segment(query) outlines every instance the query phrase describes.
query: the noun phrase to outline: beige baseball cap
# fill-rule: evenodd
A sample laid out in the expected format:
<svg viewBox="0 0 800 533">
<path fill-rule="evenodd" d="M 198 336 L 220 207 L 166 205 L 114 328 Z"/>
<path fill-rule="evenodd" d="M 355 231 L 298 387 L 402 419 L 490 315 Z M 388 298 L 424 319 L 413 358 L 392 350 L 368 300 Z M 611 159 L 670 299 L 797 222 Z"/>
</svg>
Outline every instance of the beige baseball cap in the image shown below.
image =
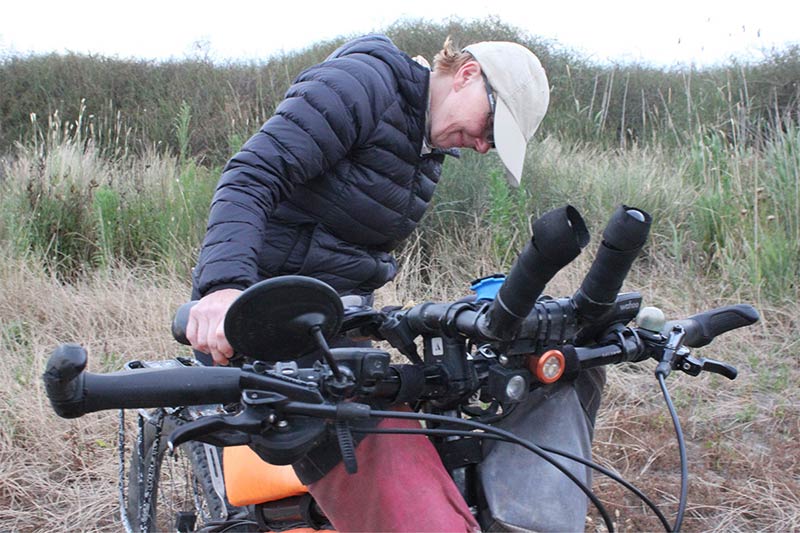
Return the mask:
<svg viewBox="0 0 800 533">
<path fill-rule="evenodd" d="M 538 128 L 547 110 L 549 102 L 549 86 L 545 72 L 539 60 L 530 50 L 519 44 L 511 42 L 492 41 L 478 43 L 467 46 L 462 50 L 471 54 L 478 61 L 496 96 L 496 105 L 494 119 L 494 140 L 497 151 L 506 169 L 509 182 L 517 187 L 521 179 L 527 144 Z"/>
</svg>

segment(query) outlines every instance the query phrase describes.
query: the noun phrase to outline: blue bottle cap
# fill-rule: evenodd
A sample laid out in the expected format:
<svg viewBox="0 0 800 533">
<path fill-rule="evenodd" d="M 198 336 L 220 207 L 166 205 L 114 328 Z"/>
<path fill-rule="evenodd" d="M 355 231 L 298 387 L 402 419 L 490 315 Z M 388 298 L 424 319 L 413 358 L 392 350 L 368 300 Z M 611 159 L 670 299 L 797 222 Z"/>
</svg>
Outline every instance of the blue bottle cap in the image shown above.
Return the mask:
<svg viewBox="0 0 800 533">
<path fill-rule="evenodd" d="M 473 281 L 470 289 L 475 292 L 477 296 L 477 300 L 492 300 L 496 297 L 497 293 L 504 282 L 506 277 L 504 274 L 496 274 Z"/>
</svg>

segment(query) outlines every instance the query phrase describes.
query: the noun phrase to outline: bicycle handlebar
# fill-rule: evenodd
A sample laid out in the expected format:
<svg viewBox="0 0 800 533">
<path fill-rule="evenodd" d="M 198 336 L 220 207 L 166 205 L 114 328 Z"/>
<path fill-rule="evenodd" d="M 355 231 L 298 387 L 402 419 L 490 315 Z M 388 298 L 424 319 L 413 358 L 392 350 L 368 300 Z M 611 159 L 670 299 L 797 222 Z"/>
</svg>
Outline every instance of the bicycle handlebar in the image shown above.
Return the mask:
<svg viewBox="0 0 800 533">
<path fill-rule="evenodd" d="M 186 336 L 187 327 L 191 310 L 199 301 L 195 300 L 182 304 L 175 313 L 171 326 L 172 336 L 179 343 L 187 346 L 191 344 Z"/>
<path fill-rule="evenodd" d="M 87 352 L 81 345 L 61 344 L 51 355 L 43 377 L 47 394 L 57 415 L 66 418 L 75 418 L 94 411 L 123 408 L 172 407 L 218 403 L 223 404 L 239 401 L 243 391 L 249 389 L 273 392 L 299 402 L 322 404 L 325 400 L 317 384 L 288 377 L 280 372 L 267 374 L 249 365 L 244 368 L 207 367 L 149 368 L 100 374 L 86 372 Z M 350 374 L 364 375 L 373 371 L 371 378 L 377 382 L 369 389 L 368 396 L 374 398 L 388 398 L 400 403 L 446 396 L 448 374 L 434 365 L 388 365 L 388 354 L 377 350 L 358 348 L 336 348 L 331 350 L 336 360 L 350 366 Z M 664 346 L 667 339 L 653 332 L 639 329 L 640 334 L 612 337 L 605 342 L 589 347 L 561 346 L 567 357 L 566 376 L 593 367 L 624 362 L 638 362 L 654 356 L 654 350 Z M 739 304 L 703 312 L 682 320 L 667 322 L 664 331 L 678 324 L 686 330 L 685 345 L 692 347 L 706 346 L 715 337 L 733 329 L 753 324 L 760 317 L 752 306 Z M 419 330 L 432 332 L 448 313 L 449 305 L 429 303 L 418 305 L 408 318 Z M 480 334 L 476 325 L 482 313 L 466 308 L 455 317 L 458 331 Z M 695 371 L 710 370 L 734 379 L 736 369 L 710 360 L 708 366 Z M 383 355 L 387 364 L 381 368 Z"/>
<path fill-rule="evenodd" d="M 514 263 L 507 277 L 490 306 L 486 315 L 485 330 L 489 336 L 498 339 L 510 339 L 515 335 L 521 323 L 529 314 L 545 286 L 559 270 L 576 258 L 589 241 L 588 231 L 582 218 L 576 209 L 569 205 L 547 213 L 534 222 L 532 237 Z"/>
<path fill-rule="evenodd" d="M 578 290 L 573 297 L 576 306 L 587 321 L 594 321 L 610 309 L 635 259 L 646 242 L 651 222 L 651 216 L 643 211 L 623 205 L 617 209 L 604 230 L 603 239 L 597 253 L 596 258 Z"/>
<path fill-rule="evenodd" d="M 233 403 L 240 400 L 245 389 L 279 394 L 281 398 L 300 403 L 322 405 L 322 396 L 306 389 L 295 379 L 262 374 L 250 364 L 242 368 L 209 367 L 144 368 L 101 374 L 86 372 L 87 351 L 78 344 L 66 344 L 58 347 L 52 354 L 44 376 L 46 391 L 56 414 L 63 418 L 75 418 L 101 410 L 167 407 Z M 365 394 L 365 398 L 388 399 L 398 404 L 426 399 L 436 399 L 443 395 L 447 386 L 447 375 L 432 365 L 399 364 L 390 366 L 380 381 Z M 576 362 L 586 368 L 620 361 L 625 351 L 619 347 L 604 346 L 593 348 L 578 348 Z M 349 349 L 333 349 L 334 353 L 345 354 Z"/>
<path fill-rule="evenodd" d="M 76 418 L 92 412 L 111 409 L 174 407 L 192 405 L 225 404 L 239 401 L 242 391 L 249 388 L 272 391 L 279 394 L 288 394 L 298 401 L 313 403 L 323 403 L 323 397 L 313 384 L 299 383 L 273 376 L 244 372 L 240 368 L 191 366 L 162 368 L 144 368 L 101 374 L 86 372 L 88 358 L 86 350 L 78 344 L 68 343 L 57 346 L 48 361 L 43 378 L 47 395 L 56 414 L 64 418 Z"/>
</svg>

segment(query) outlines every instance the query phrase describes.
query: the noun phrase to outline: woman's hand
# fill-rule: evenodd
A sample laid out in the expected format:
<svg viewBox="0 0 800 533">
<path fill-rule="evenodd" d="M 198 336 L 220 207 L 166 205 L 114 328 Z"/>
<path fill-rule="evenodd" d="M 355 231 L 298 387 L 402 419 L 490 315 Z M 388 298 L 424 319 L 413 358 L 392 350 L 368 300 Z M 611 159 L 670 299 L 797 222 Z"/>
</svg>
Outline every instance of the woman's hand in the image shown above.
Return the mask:
<svg viewBox="0 0 800 533">
<path fill-rule="evenodd" d="M 211 355 L 215 363 L 219 365 L 227 365 L 230 358 L 235 354 L 225 335 L 224 328 L 224 321 L 227 311 L 235 299 L 243 292 L 237 289 L 222 289 L 211 293 L 200 299 L 198 303 L 191 309 L 186 331 L 186 336 L 194 349 Z"/>
</svg>

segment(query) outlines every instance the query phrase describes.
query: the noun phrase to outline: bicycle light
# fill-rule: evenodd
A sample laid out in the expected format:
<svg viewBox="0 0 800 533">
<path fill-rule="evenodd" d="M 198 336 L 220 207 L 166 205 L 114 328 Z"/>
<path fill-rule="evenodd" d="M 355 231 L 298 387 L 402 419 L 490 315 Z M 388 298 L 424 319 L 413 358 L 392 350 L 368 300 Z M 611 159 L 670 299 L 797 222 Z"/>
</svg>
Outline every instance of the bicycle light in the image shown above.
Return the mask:
<svg viewBox="0 0 800 533">
<path fill-rule="evenodd" d="M 511 401 L 520 401 L 527 390 L 527 382 L 522 375 L 514 375 L 508 380 L 506 387 L 506 395 Z"/>
<path fill-rule="evenodd" d="M 541 383 L 546 384 L 554 383 L 560 379 L 564 373 L 565 369 L 565 357 L 561 351 L 552 349 L 537 357 L 531 356 L 528 361 L 528 368 L 536 377 Z"/>
<path fill-rule="evenodd" d="M 529 388 L 529 375 L 527 371 L 523 369 L 510 370 L 498 365 L 493 365 L 490 369 L 488 383 L 489 393 L 503 404 L 514 403 L 521 401 L 525 396 Z"/>
</svg>

